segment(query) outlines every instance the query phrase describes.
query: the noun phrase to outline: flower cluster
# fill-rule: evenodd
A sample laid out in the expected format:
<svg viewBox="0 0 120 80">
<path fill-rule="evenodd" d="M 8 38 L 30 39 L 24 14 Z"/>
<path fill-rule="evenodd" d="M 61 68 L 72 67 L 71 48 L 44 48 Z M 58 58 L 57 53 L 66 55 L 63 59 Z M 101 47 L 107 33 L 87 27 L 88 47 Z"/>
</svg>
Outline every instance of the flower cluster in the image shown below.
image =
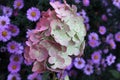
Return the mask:
<svg viewBox="0 0 120 80">
<path fill-rule="evenodd" d="M 72 62 L 72 57 L 69 56 L 81 56 L 83 53 L 84 48 L 85 44 L 84 38 L 86 34 L 85 26 L 84 25 L 83 19 L 82 17 L 77 15 L 76 13 L 77 9 L 74 5 L 71 7 L 67 4 L 66 3 L 62 4 L 59 2 L 50 2 L 50 4 L 54 9 L 55 10 L 50 10 L 50 9 L 46 12 L 42 12 L 42 16 L 38 23 L 37 24 L 36 28 L 32 30 L 27 33 L 28 39 L 28 41 L 26 41 L 27 47 L 26 45 L 25 53 L 24 55 L 27 62 L 34 62 L 32 70 L 34 72 L 40 72 L 40 73 L 46 70 L 47 69 L 54 71 L 58 71 L 64 69 L 66 69 Z"/>
</svg>

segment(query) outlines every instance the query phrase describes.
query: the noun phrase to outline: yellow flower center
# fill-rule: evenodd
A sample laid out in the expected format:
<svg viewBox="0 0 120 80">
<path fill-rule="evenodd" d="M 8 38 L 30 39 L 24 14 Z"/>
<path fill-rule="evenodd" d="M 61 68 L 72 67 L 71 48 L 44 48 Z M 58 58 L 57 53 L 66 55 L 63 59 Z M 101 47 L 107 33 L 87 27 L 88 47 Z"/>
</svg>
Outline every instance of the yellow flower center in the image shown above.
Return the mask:
<svg viewBox="0 0 120 80">
<path fill-rule="evenodd" d="M 34 17 L 36 16 L 36 12 L 31 12 L 31 16 Z"/>
<path fill-rule="evenodd" d="M 118 35 L 119 40 L 120 39 L 120 35 Z"/>
<path fill-rule="evenodd" d="M 13 65 L 12 68 L 14 70 L 18 67 L 15 65 Z"/>
<path fill-rule="evenodd" d="M 95 55 L 94 58 L 95 59 L 97 60 L 99 58 L 98 55 Z"/>
<path fill-rule="evenodd" d="M 11 31 L 12 33 L 16 33 L 16 29 L 13 28 Z"/>
<path fill-rule="evenodd" d="M 17 55 L 15 58 L 14 56 L 14 61 L 17 61 L 15 62 L 19 61 L 19 57 Z"/>
<path fill-rule="evenodd" d="M 3 31 L 2 34 L 2 36 L 6 37 L 7 35 L 7 31 Z"/>
<path fill-rule="evenodd" d="M 17 2 L 17 5 L 18 7 L 21 6 L 21 2 Z"/>
<path fill-rule="evenodd" d="M 10 48 L 12 49 L 15 49 L 15 46 L 13 45 L 12 44 Z"/>
</svg>

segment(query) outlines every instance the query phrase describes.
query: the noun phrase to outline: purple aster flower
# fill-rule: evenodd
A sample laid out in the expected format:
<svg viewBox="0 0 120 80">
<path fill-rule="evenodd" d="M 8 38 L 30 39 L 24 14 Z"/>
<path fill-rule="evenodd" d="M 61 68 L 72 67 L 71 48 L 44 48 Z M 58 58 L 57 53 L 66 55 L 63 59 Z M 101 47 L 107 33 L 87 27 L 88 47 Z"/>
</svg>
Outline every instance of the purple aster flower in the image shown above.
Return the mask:
<svg viewBox="0 0 120 80">
<path fill-rule="evenodd" d="M 106 30 L 105 26 L 100 26 L 99 28 L 99 32 L 102 36 L 103 35 L 106 33 Z"/>
<path fill-rule="evenodd" d="M 12 24 L 8 25 L 10 27 L 8 28 L 10 31 L 12 36 L 14 36 L 14 37 L 18 35 L 20 31 L 18 27 Z"/>
<path fill-rule="evenodd" d="M 115 56 L 111 54 L 109 54 L 106 58 L 106 59 L 108 66 L 110 66 L 115 62 L 116 56 Z"/>
<path fill-rule="evenodd" d="M 90 30 L 90 26 L 87 22 L 85 25 L 87 31 L 89 31 Z"/>
<path fill-rule="evenodd" d="M 18 43 L 14 41 L 12 41 L 8 43 L 7 46 L 7 50 L 11 53 L 16 53 L 18 49 Z"/>
<path fill-rule="evenodd" d="M 15 62 L 21 64 L 23 61 L 23 59 L 22 55 L 11 55 L 10 58 L 10 62 Z"/>
<path fill-rule="evenodd" d="M 40 13 L 39 9 L 35 7 L 31 7 L 31 8 L 27 10 L 27 18 L 31 21 L 37 21 L 40 17 Z"/>
<path fill-rule="evenodd" d="M 33 61 L 29 61 L 29 62 L 25 60 L 24 59 L 24 64 L 28 66 L 32 65 Z"/>
<path fill-rule="evenodd" d="M 104 13 L 101 17 L 103 21 L 107 21 L 107 17 Z"/>
<path fill-rule="evenodd" d="M 77 71 L 73 69 L 69 71 L 68 75 L 71 77 L 74 77 L 72 76 L 77 77 Z"/>
<path fill-rule="evenodd" d="M 94 32 L 90 33 L 88 36 L 88 40 L 99 40 L 98 34 Z"/>
<path fill-rule="evenodd" d="M 57 1 L 61 2 L 61 0 L 50 0 L 48 1 L 53 2 Z"/>
<path fill-rule="evenodd" d="M 57 73 L 57 78 L 63 80 L 64 80 L 65 76 L 69 73 L 67 71 L 63 71 L 61 74 L 61 72 Z"/>
<path fill-rule="evenodd" d="M 14 41 L 12 41 L 7 44 L 7 48 L 10 53 L 18 54 L 22 54 L 23 52 L 23 46 L 21 44 Z"/>
<path fill-rule="evenodd" d="M 21 80 L 20 74 L 16 73 L 10 73 L 7 78 L 7 80 Z"/>
<path fill-rule="evenodd" d="M 106 54 L 110 51 L 108 50 L 110 49 L 106 48 L 102 50 L 104 51 L 103 52 Z"/>
<path fill-rule="evenodd" d="M 85 60 L 82 58 L 76 57 L 73 64 L 74 64 L 74 66 L 78 69 L 80 69 L 84 68 L 85 64 Z"/>
<path fill-rule="evenodd" d="M 8 30 L 4 29 L 0 29 L 0 40 L 4 42 L 6 42 L 11 39 L 11 34 Z"/>
<path fill-rule="evenodd" d="M 93 66 L 92 66 L 88 64 L 86 64 L 83 70 L 85 71 L 83 72 L 87 75 L 91 75 L 94 71 L 93 70 Z"/>
<path fill-rule="evenodd" d="M 94 64 L 92 60 L 91 59 L 87 59 L 87 64 L 92 65 Z"/>
<path fill-rule="evenodd" d="M 107 66 L 106 61 L 103 57 L 101 60 L 102 69 L 103 69 L 104 71 Z"/>
<path fill-rule="evenodd" d="M 8 71 L 12 73 L 18 73 L 16 72 L 20 71 L 21 65 L 19 63 L 11 62 L 10 62 L 8 66 Z"/>
<path fill-rule="evenodd" d="M 37 73 L 33 73 L 29 75 L 28 75 L 27 79 L 30 80 L 42 80 L 42 76 Z"/>
<path fill-rule="evenodd" d="M 86 12 L 83 8 L 82 11 L 81 10 L 80 14 L 84 19 L 86 16 Z"/>
<path fill-rule="evenodd" d="M 120 42 L 120 32 L 117 32 L 115 35 L 115 40 L 119 42 Z"/>
<path fill-rule="evenodd" d="M 116 68 L 117 66 L 117 71 L 119 71 L 120 73 L 120 63 L 117 63 Z"/>
<path fill-rule="evenodd" d="M 3 46 L 0 48 L 0 52 L 5 52 L 6 51 L 6 47 L 4 46 Z"/>
<path fill-rule="evenodd" d="M 113 39 L 113 34 L 111 33 L 107 35 L 106 39 L 106 43 L 109 43 L 110 40 Z"/>
<path fill-rule="evenodd" d="M 91 60 L 92 58 L 93 63 L 98 64 L 100 63 L 101 57 L 101 51 L 97 51 L 93 52 L 93 54 L 91 56 Z"/>
<path fill-rule="evenodd" d="M 13 5 L 14 9 L 22 9 L 24 7 L 24 3 L 23 0 L 15 0 Z"/>
<path fill-rule="evenodd" d="M 87 7 L 88 6 L 90 5 L 90 0 L 81 0 L 83 1 L 83 5 Z"/>
<path fill-rule="evenodd" d="M 110 45 L 111 49 L 116 49 L 116 44 L 114 40 L 112 39 L 110 40 L 109 40 L 108 44 Z"/>
<path fill-rule="evenodd" d="M 81 1 L 82 0 L 74 0 L 75 3 L 79 4 Z"/>
<path fill-rule="evenodd" d="M 84 23 L 88 23 L 89 21 L 89 17 L 85 16 L 84 19 Z"/>
<path fill-rule="evenodd" d="M 8 26 L 6 25 L 10 24 L 10 18 L 9 20 L 8 16 L 0 16 L 0 29 L 3 28 L 8 28 Z"/>
<path fill-rule="evenodd" d="M 3 15 L 10 17 L 11 16 L 13 11 L 12 8 L 8 7 L 3 7 Z"/>
<path fill-rule="evenodd" d="M 120 8 L 120 0 L 113 0 L 113 5 L 115 5 L 119 10 Z"/>
<path fill-rule="evenodd" d="M 67 66 L 66 70 L 70 70 L 73 66 L 73 63 L 72 63 L 68 66 Z"/>
<path fill-rule="evenodd" d="M 89 40 L 88 43 L 92 48 L 98 47 L 101 43 L 100 41 L 94 40 Z"/>
</svg>

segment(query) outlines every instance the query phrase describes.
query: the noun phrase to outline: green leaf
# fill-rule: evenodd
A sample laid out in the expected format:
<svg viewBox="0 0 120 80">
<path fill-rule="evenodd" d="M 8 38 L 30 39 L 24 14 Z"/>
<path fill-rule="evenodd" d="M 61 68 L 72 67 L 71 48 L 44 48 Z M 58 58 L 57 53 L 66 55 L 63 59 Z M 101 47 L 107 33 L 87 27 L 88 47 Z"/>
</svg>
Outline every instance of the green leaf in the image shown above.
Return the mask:
<svg viewBox="0 0 120 80">
<path fill-rule="evenodd" d="M 113 76 L 114 77 L 117 79 L 119 79 L 120 77 L 120 73 L 118 71 L 114 70 L 111 70 L 109 71 Z"/>
<path fill-rule="evenodd" d="M 50 72 L 47 71 L 43 73 L 42 80 L 48 80 Z"/>
</svg>

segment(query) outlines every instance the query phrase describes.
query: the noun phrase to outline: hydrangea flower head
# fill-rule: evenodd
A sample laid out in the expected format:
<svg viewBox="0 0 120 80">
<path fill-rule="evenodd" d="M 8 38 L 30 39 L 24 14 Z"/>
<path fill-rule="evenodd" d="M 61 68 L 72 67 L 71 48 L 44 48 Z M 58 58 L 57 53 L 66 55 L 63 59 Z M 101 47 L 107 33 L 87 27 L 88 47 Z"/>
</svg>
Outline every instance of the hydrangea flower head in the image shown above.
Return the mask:
<svg viewBox="0 0 120 80">
<path fill-rule="evenodd" d="M 72 7 L 70 6 L 65 2 L 63 4 L 58 1 L 55 2 L 50 2 L 50 5 L 55 9 L 53 10 L 49 10 L 45 12 L 43 11 L 41 14 L 41 18 L 37 24 L 35 29 L 34 29 L 29 32 L 28 33 L 28 41 L 26 41 L 27 49 L 26 47 L 25 57 L 28 62 L 34 61 L 32 62 L 34 62 L 32 70 L 34 72 L 40 72 L 40 73 L 46 70 L 47 69 L 58 72 L 61 70 L 66 69 L 72 62 L 72 57 L 69 56 L 79 56 L 83 54 L 83 52 L 85 45 L 84 37 L 86 36 L 86 31 L 83 18 L 82 17 L 77 15 L 77 10 L 76 6 L 72 5 Z M 48 63 L 45 62 L 48 61 Z"/>
</svg>

